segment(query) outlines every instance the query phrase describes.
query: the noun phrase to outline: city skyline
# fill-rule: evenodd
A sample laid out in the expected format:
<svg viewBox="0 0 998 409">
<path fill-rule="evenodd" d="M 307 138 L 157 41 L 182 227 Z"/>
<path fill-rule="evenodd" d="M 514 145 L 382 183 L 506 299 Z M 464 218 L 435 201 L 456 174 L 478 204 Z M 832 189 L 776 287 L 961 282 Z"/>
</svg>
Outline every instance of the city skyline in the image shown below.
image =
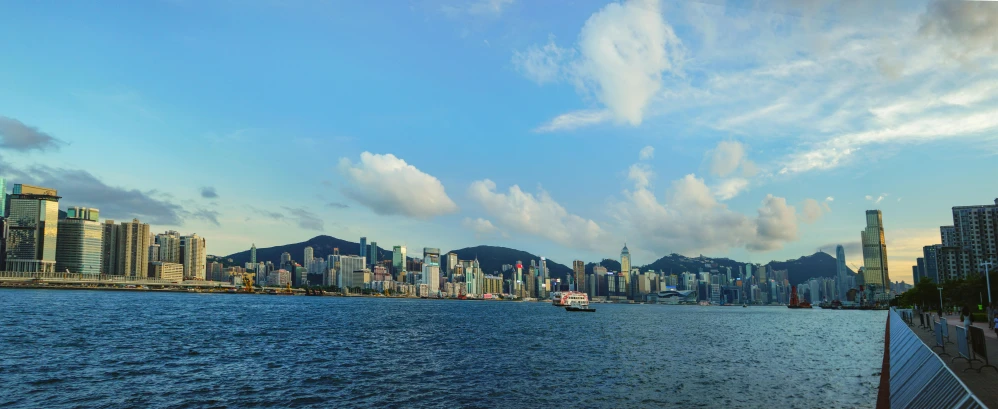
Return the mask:
<svg viewBox="0 0 998 409">
<path fill-rule="evenodd" d="M 112 13 L 86 4 L 65 5 L 51 15 L 42 4 L 13 4 L 4 9 L 10 20 L 0 30 L 7 38 L 37 38 L 34 48 L 11 42 L 0 46 L 11 62 L 0 75 L 9 99 L 0 100 L 0 178 L 59 189 L 71 205 L 97 208 L 107 220 L 141 220 L 167 230 L 195 231 L 211 239 L 211 254 L 223 255 L 245 250 L 249 242 L 269 247 L 325 234 L 337 237 L 378 237 L 382 243 L 457 249 L 475 243 L 528 249 L 561 261 L 611 259 L 626 240 L 637 266 L 672 252 L 761 262 L 790 259 L 843 245 L 849 266 L 863 265 L 857 230 L 863 227 L 862 210 L 883 209 L 892 280 L 911 282 L 909 269 L 952 220 L 944 208 L 991 203 L 988 166 L 997 148 L 998 91 L 993 85 L 998 63 L 985 31 L 944 29 L 975 25 L 939 2 L 798 7 L 775 3 L 757 6 L 662 3 L 650 0 L 615 3 L 587 1 L 562 8 L 509 0 L 490 7 L 430 1 L 402 7 L 343 4 L 198 3 L 181 1 L 123 5 Z M 617 60 L 594 45 L 601 38 L 623 49 L 644 50 Z M 229 47 L 237 39 L 262 43 L 259 48 Z M 218 20 L 227 21 L 228 32 L 212 30 Z M 108 161 L 109 152 L 129 151 Z M 623 36 L 615 27 L 634 27 Z"/>
</svg>

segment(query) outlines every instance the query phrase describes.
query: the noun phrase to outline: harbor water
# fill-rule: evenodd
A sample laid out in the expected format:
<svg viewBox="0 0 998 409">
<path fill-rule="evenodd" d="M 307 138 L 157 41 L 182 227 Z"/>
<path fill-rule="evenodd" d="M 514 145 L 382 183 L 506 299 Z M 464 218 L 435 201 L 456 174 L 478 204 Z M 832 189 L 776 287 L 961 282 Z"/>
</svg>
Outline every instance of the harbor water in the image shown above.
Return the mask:
<svg viewBox="0 0 998 409">
<path fill-rule="evenodd" d="M 784 307 L 721 307 L 594 304 L 596 314 L 569 313 L 546 303 L 105 291 L 0 289 L 0 381 L 4 386 L 0 407 L 456 407 L 505 408 L 550 407 L 857 408 L 874 406 L 883 351 L 885 311 L 790 310 Z"/>
</svg>

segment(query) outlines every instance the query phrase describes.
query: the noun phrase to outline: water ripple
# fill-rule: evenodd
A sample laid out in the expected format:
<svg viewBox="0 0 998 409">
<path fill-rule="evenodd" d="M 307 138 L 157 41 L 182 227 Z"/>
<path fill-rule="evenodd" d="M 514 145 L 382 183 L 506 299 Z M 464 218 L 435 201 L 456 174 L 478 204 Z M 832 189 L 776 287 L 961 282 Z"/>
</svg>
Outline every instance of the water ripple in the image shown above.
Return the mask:
<svg viewBox="0 0 998 409">
<path fill-rule="evenodd" d="M 565 407 L 798 407 L 849 408 L 874 406 L 882 354 L 884 313 L 860 311 L 791 311 L 784 308 L 743 308 L 598 305 L 596 314 L 571 314 L 541 303 L 514 303 L 204 294 L 25 290 L 0 290 L 0 303 L 8 312 L 0 318 L 0 379 L 6 387 L 0 399 L 1 407 L 168 407 L 191 408 L 234 407 Z"/>
</svg>

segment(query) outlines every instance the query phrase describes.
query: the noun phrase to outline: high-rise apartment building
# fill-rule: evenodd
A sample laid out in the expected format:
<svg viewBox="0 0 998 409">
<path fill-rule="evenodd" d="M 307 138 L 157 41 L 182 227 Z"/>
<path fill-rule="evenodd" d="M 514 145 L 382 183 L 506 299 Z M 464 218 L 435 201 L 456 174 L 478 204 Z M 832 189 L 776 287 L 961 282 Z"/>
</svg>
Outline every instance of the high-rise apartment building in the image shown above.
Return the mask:
<svg viewBox="0 0 998 409">
<path fill-rule="evenodd" d="M 15 184 L 9 203 L 7 223 L 8 227 L 8 234 L 6 246 L 6 269 L 10 271 L 33 272 L 54 272 L 56 264 L 56 253 L 58 234 L 58 197 L 57 190 L 27 185 Z"/>
<path fill-rule="evenodd" d="M 207 257 L 206 246 L 206 240 L 196 234 L 192 234 L 187 236 L 182 236 L 180 244 L 181 262 L 184 268 L 184 277 L 188 279 L 201 280 L 206 280 L 206 274 Z"/>
<path fill-rule="evenodd" d="M 312 264 L 314 260 L 314 250 L 311 246 L 307 246 L 304 248 L 303 261 L 303 265 L 306 270 L 310 270 Z"/>
<path fill-rule="evenodd" d="M 120 275 L 141 278 L 148 278 L 148 249 L 150 245 L 150 226 L 141 222 L 136 218 L 131 222 L 123 222 L 117 226 L 117 235 L 116 240 L 117 244 L 116 259 L 117 264 L 116 273 Z"/>
<path fill-rule="evenodd" d="M 154 237 L 154 242 L 159 245 L 159 261 L 181 264 L 180 247 L 181 238 L 179 233 L 175 231 L 168 231 L 164 233 L 158 234 Z"/>
<path fill-rule="evenodd" d="M 585 282 L 585 263 L 580 260 L 573 260 L 573 272 L 575 284 L 576 291 L 585 291 L 586 287 Z"/>
<path fill-rule="evenodd" d="M 861 240 L 863 248 L 864 264 L 864 283 L 875 295 L 879 299 L 884 299 L 889 291 L 888 284 L 890 283 L 888 267 L 887 254 L 881 210 L 866 210 L 867 228 L 861 232 Z"/>
<path fill-rule="evenodd" d="M 254 264 L 258 263 L 257 262 L 257 248 L 254 242 L 251 246 L 250 253 L 250 262 Z"/>
<path fill-rule="evenodd" d="M 940 226 L 940 230 L 941 242 L 943 247 L 959 247 L 959 242 L 955 226 Z"/>
<path fill-rule="evenodd" d="M 103 228 L 98 221 L 99 215 L 98 209 L 74 207 L 67 209 L 67 218 L 58 221 L 58 236 L 56 252 L 56 271 L 96 275 L 101 273 L 101 262 L 103 239 Z"/>
<path fill-rule="evenodd" d="M 989 261 L 993 263 L 998 262 L 998 199 L 995 200 L 993 205 L 957 206 L 952 208 L 953 224 L 953 233 L 956 241 L 953 245 L 969 253 L 970 270 L 979 274 L 984 274 L 982 263 Z"/>
<path fill-rule="evenodd" d="M 930 246 L 924 246 L 923 251 L 924 267 L 923 276 L 928 278 L 934 282 L 942 283 L 938 268 L 938 250 L 943 246 L 939 245 L 932 245 Z"/>
</svg>

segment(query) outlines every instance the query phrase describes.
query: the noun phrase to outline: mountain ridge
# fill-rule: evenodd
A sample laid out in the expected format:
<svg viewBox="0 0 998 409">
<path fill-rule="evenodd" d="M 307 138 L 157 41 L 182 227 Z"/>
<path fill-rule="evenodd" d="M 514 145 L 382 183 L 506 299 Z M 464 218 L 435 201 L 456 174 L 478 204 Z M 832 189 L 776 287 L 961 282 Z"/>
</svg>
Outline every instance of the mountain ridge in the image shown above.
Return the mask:
<svg viewBox="0 0 998 409">
<path fill-rule="evenodd" d="M 280 255 L 285 252 L 291 253 L 293 260 L 301 262 L 305 246 L 312 246 L 314 256 L 326 258 L 332 253 L 334 248 L 339 248 L 342 255 L 353 255 L 359 253 L 359 243 L 345 240 L 326 235 L 320 235 L 302 242 L 257 249 L 257 262 L 271 261 L 276 265 L 280 265 Z M 524 262 L 525 270 L 529 267 L 531 259 L 539 261 L 540 257 L 527 251 L 499 246 L 480 245 L 452 250 L 462 260 L 474 260 L 477 256 L 483 272 L 487 274 L 502 273 L 502 264 L 513 264 L 517 261 Z M 773 270 L 788 270 L 788 280 L 795 285 L 816 277 L 835 277 L 837 270 L 835 257 L 820 251 L 810 255 L 783 261 L 772 260 L 761 267 L 771 266 Z M 668 274 L 678 274 L 686 271 L 697 273 L 705 263 L 713 263 L 720 267 L 731 267 L 734 273 L 748 264 L 727 258 L 689 257 L 673 253 L 642 266 L 636 266 L 642 271 L 652 270 L 662 271 Z M 550 277 L 564 279 L 573 272 L 571 267 L 548 258 L 546 262 Z M 249 261 L 249 250 L 220 257 L 222 259 L 232 259 L 226 264 L 242 266 Z M 620 262 L 608 257 L 598 262 L 610 271 L 620 271 Z M 392 259 L 392 252 L 378 247 L 378 260 Z M 585 266 L 586 273 L 591 273 L 597 263 L 587 262 Z M 512 273 L 506 272 L 504 276 L 509 279 Z M 847 267 L 848 274 L 855 275 L 853 271 Z"/>
</svg>

